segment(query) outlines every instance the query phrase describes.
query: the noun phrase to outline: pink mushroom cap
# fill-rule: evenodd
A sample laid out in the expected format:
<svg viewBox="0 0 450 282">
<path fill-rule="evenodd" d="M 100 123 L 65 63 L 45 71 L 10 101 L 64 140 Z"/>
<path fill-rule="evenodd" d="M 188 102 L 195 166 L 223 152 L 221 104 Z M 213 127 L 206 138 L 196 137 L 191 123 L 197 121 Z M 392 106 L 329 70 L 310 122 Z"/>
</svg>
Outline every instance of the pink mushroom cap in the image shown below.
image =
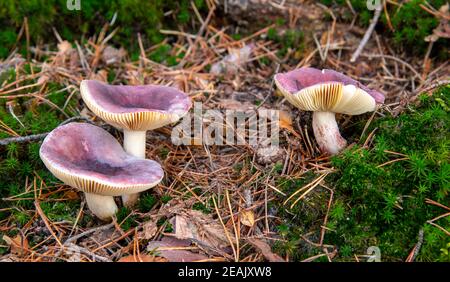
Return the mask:
<svg viewBox="0 0 450 282">
<path fill-rule="evenodd" d="M 276 74 L 275 79 L 280 86 L 285 90 L 293 94 L 308 87 L 321 84 L 336 82 L 341 83 L 344 85 L 352 85 L 363 90 L 373 97 L 376 103 L 383 103 L 385 99 L 384 95 L 378 91 L 371 89 L 357 81 L 343 74 L 336 71 L 327 69 L 321 70 L 309 67 L 304 67 L 289 72 Z"/>
<path fill-rule="evenodd" d="M 84 123 L 69 123 L 69 124 L 58 127 L 46 136 L 40 149 L 41 158 L 49 170 L 62 181 L 85 192 L 110 196 L 115 196 L 141 192 L 154 186 L 162 180 L 164 173 L 160 165 L 156 161 L 134 157 L 126 153 L 116 139 L 106 131 L 99 127 Z"/>
<path fill-rule="evenodd" d="M 83 99 L 89 108 L 97 115 L 106 121 L 120 128 L 131 130 L 147 130 L 157 128 L 176 121 L 188 112 L 192 104 L 190 97 L 181 91 L 173 87 L 154 85 L 127 86 L 121 85 L 111 85 L 95 80 L 84 80 L 81 84 L 81 92 Z"/>
</svg>

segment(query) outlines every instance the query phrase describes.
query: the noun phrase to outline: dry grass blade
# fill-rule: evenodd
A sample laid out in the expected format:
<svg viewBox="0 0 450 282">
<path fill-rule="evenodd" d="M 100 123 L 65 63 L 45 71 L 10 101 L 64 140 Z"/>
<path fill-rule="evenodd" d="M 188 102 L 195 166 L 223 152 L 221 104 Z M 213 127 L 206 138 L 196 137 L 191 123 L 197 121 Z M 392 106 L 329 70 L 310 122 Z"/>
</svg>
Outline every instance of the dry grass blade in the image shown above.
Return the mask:
<svg viewBox="0 0 450 282">
<path fill-rule="evenodd" d="M 298 194 L 305 190 L 307 191 L 302 194 L 302 195 L 297 198 L 291 206 L 291 208 L 301 199 L 305 196 L 311 191 L 318 185 L 320 184 L 320 182 L 330 173 L 324 173 L 308 184 L 299 189 L 290 196 L 284 201 L 284 205 L 285 205 L 294 197 Z"/>
</svg>

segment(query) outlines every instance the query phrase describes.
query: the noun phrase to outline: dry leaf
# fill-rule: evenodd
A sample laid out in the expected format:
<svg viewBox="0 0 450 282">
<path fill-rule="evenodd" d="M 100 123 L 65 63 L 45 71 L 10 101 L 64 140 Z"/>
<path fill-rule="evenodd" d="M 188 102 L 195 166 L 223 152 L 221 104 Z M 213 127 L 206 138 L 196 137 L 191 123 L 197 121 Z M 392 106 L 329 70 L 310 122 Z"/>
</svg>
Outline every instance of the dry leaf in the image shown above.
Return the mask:
<svg viewBox="0 0 450 282">
<path fill-rule="evenodd" d="M 108 72 L 106 70 L 102 69 L 96 73 L 91 73 L 89 79 L 96 80 L 100 81 L 107 82 Z"/>
<path fill-rule="evenodd" d="M 3 236 L 3 240 L 9 245 L 11 249 L 11 253 L 20 256 L 24 255 L 28 250 L 29 246 L 28 241 L 26 237 L 24 239 L 20 234 L 13 238 L 11 238 L 6 235 Z"/>
<path fill-rule="evenodd" d="M 64 198 L 68 200 L 78 200 L 79 198 L 79 196 L 77 192 L 73 190 L 69 190 L 64 193 Z"/>
<path fill-rule="evenodd" d="M 143 239 L 148 240 L 152 238 L 157 233 L 158 229 L 157 225 L 155 221 L 148 221 L 143 224 L 143 231 L 139 233 L 138 237 Z"/>
<path fill-rule="evenodd" d="M 153 256 L 142 254 L 134 256 L 132 255 L 123 257 L 118 260 L 118 262 L 168 262 L 168 260 L 164 258 L 160 257 Z"/>
<path fill-rule="evenodd" d="M 300 136 L 294 129 L 292 125 L 292 118 L 289 112 L 284 111 L 280 111 L 279 114 L 279 127 L 287 130 L 293 134 L 297 137 L 300 138 Z"/>
<path fill-rule="evenodd" d="M 235 110 L 236 111 L 245 112 L 251 110 L 252 110 L 256 107 L 254 105 L 246 101 L 244 102 L 239 101 L 232 99 L 221 99 L 218 104 L 221 109 Z"/>
<path fill-rule="evenodd" d="M 229 242 L 226 236 L 222 225 L 215 220 L 212 219 L 211 215 L 207 215 L 195 210 L 186 210 L 188 211 L 183 211 L 176 215 L 172 220 L 172 226 L 174 226 L 174 234 L 176 238 L 193 240 L 198 243 L 217 249 L 222 249 L 229 246 Z"/>
<path fill-rule="evenodd" d="M 231 49 L 228 55 L 226 56 L 220 61 L 212 65 L 210 72 L 217 75 L 222 73 L 229 74 L 235 74 L 239 69 L 241 67 L 248 61 L 255 46 L 251 44 L 243 47 L 239 49 Z"/>
<path fill-rule="evenodd" d="M 243 210 L 240 214 L 240 222 L 244 225 L 251 227 L 253 227 L 254 223 L 255 223 L 255 219 L 254 214 L 252 210 Z"/>
<path fill-rule="evenodd" d="M 166 259 L 170 262 L 188 262 L 201 261 L 209 259 L 208 257 L 202 254 L 192 252 L 186 249 L 190 246 L 190 242 L 187 240 L 181 240 L 174 238 L 169 237 L 165 237 L 160 241 L 152 241 L 148 244 L 147 249 L 149 251 L 155 251 L 159 255 Z"/>
<path fill-rule="evenodd" d="M 281 160 L 283 152 L 285 152 L 277 146 L 269 146 L 267 147 L 261 147 L 257 149 L 256 156 L 257 156 L 256 160 L 259 164 L 263 164 L 263 165 L 267 164 L 271 164 Z"/>
<path fill-rule="evenodd" d="M 284 111 L 280 111 L 279 114 L 279 124 L 281 128 L 284 128 L 289 130 L 293 130 L 292 125 L 292 120 L 291 116 L 288 112 Z"/>
<path fill-rule="evenodd" d="M 118 49 L 111 46 L 107 46 L 103 51 L 101 57 L 102 61 L 107 65 L 118 63 L 120 63 L 127 53 L 123 48 Z"/>
<path fill-rule="evenodd" d="M 58 54 L 64 55 L 62 54 L 67 54 L 73 50 L 72 45 L 67 41 L 65 40 L 57 44 L 58 50 Z"/>
<path fill-rule="evenodd" d="M 447 4 L 442 6 L 439 10 L 440 22 L 438 26 L 434 29 L 432 34 L 426 37 L 425 36 L 425 41 L 428 42 L 434 42 L 441 38 L 450 38 L 450 27 L 449 23 L 448 18 L 450 18 L 449 8 L 449 4 Z"/>
</svg>

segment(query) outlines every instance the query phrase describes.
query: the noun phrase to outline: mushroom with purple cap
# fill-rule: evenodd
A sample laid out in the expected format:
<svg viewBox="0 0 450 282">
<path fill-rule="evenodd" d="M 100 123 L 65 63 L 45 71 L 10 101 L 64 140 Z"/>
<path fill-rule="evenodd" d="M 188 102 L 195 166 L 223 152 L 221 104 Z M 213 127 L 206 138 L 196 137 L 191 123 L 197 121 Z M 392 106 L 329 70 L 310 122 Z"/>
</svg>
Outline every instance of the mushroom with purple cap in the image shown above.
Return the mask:
<svg viewBox="0 0 450 282">
<path fill-rule="evenodd" d="M 186 94 L 172 87 L 153 85 L 130 86 L 118 85 L 111 85 L 93 80 L 82 80 L 80 87 L 81 95 L 88 108 L 105 121 L 117 128 L 123 129 L 124 135 L 124 148 L 126 152 L 140 158 L 145 158 L 146 134 L 147 130 L 155 129 L 177 121 L 187 113 L 191 106 L 191 100 Z M 138 200 L 138 194 L 122 196 L 123 202 L 125 206 L 132 206 Z"/>
<path fill-rule="evenodd" d="M 275 75 L 274 79 L 278 88 L 288 101 L 299 109 L 307 111 L 313 111 L 313 129 L 316 140 L 321 150 L 326 153 L 332 155 L 336 154 L 346 147 L 347 142 L 341 135 L 335 119 L 335 114 L 338 113 L 350 115 L 359 115 L 376 109 L 376 105 L 384 103 L 384 95 L 377 91 L 370 89 L 359 82 L 341 73 L 327 69 L 321 70 L 309 67 L 305 67 L 285 73 L 279 73 Z"/>
<path fill-rule="evenodd" d="M 155 161 L 139 158 L 126 153 L 114 137 L 102 128 L 87 123 L 69 123 L 69 124 L 58 127 L 48 134 L 44 140 L 40 149 L 40 156 L 43 162 L 53 175 L 68 185 L 84 192 L 89 209 L 98 217 L 103 220 L 109 220 L 117 212 L 117 207 L 113 197 L 141 192 L 154 187 L 162 180 L 164 173 L 160 165 Z"/>
</svg>

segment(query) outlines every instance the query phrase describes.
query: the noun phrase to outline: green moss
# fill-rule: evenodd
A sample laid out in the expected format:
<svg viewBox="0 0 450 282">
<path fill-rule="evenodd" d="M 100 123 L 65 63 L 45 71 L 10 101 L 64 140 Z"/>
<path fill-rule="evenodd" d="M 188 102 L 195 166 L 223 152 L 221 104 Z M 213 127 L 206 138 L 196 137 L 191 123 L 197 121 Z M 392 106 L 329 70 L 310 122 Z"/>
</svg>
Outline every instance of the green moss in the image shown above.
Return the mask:
<svg viewBox="0 0 450 282">
<path fill-rule="evenodd" d="M 51 221 L 65 221 L 74 222 L 77 215 L 77 206 L 79 209 L 79 201 L 66 201 L 64 202 L 44 202 L 40 203 L 42 210 Z"/>
<path fill-rule="evenodd" d="M 304 34 L 302 30 L 296 29 L 288 29 L 283 32 L 279 32 L 279 30 L 275 28 L 269 28 L 266 35 L 267 39 L 275 42 L 280 43 L 280 48 L 277 52 L 277 57 L 284 57 L 290 49 L 291 50 L 297 52 L 302 52 L 305 47 L 304 38 Z"/>
<path fill-rule="evenodd" d="M 169 66 L 173 66 L 177 64 L 184 57 L 185 53 L 180 51 L 177 55 L 177 50 L 173 49 L 171 45 L 167 44 L 162 44 L 155 50 L 150 54 L 149 58 L 154 61 L 160 63 L 165 64 Z"/>
<path fill-rule="evenodd" d="M 173 232 L 173 227 L 171 223 L 166 219 L 168 218 L 160 218 L 157 222 L 157 226 L 159 227 L 164 226 L 164 232 L 169 233 Z"/>
<path fill-rule="evenodd" d="M 148 193 L 143 194 L 140 196 L 139 205 L 139 210 L 142 212 L 149 212 L 152 208 L 157 202 L 157 199 L 152 194 L 148 194 L 151 192 L 146 192 Z"/>
<path fill-rule="evenodd" d="M 24 226 L 31 218 L 31 216 L 27 213 L 23 211 L 17 211 L 17 210 L 13 212 L 13 216 L 15 221 L 20 225 L 18 226 Z"/>
<path fill-rule="evenodd" d="M 169 202 L 172 198 L 170 195 L 164 195 L 161 197 L 161 201 L 165 204 Z"/>
<path fill-rule="evenodd" d="M 204 214 L 208 214 L 211 213 L 211 209 L 205 205 L 199 202 L 197 202 L 193 204 L 192 208 L 193 210 L 197 210 L 203 212 Z"/>
<path fill-rule="evenodd" d="M 420 97 L 421 105 L 411 108 L 397 117 L 383 117 L 371 123 L 368 133 L 377 128 L 372 149 L 355 146 L 332 158 L 332 165 L 338 172 L 329 175 L 325 180 L 328 186 L 335 188 L 334 200 L 329 215 L 325 243 L 335 245 L 339 248 L 337 260 L 353 260 L 355 254 L 365 254 L 368 247 L 377 246 L 381 249 L 382 261 L 404 261 L 416 243 L 419 230 L 424 229 L 424 241 L 416 261 L 449 261 L 446 252 L 450 238 L 442 231 L 426 222 L 446 211 L 425 203 L 425 199 L 432 199 L 445 204 L 449 202 L 450 180 L 449 150 L 450 146 L 450 113 L 448 109 L 450 102 L 450 87 L 446 86 L 435 92 L 432 96 L 424 95 Z M 312 229 L 320 230 L 317 222 L 323 218 L 326 207 L 320 204 L 324 202 L 324 193 L 316 188 L 316 195 L 322 195 L 321 201 L 314 201 L 314 195 L 301 201 L 291 211 L 284 206 L 277 209 L 286 222 L 278 229 L 286 239 L 284 245 L 278 246 L 281 253 L 286 253 L 298 259 L 309 257 L 315 254 L 315 249 L 305 251 L 298 236 Z M 289 195 L 318 176 L 313 174 L 299 180 L 279 179 L 277 185 Z M 450 219 L 444 218 L 437 223 L 445 229 L 450 230 Z M 404 155 L 396 155 L 386 151 L 404 154 L 408 158 L 386 164 L 386 162 L 402 158 Z M 296 247 L 305 253 L 300 254 L 293 251 Z M 363 125 L 354 131 L 361 132 Z M 364 136 L 360 142 L 366 141 Z"/>
<path fill-rule="evenodd" d="M 136 215 L 131 214 L 131 210 L 125 207 L 121 207 L 118 211 L 116 215 L 117 219 L 117 221 L 120 225 L 123 230 L 126 231 L 137 226 L 138 225 L 136 219 L 137 219 Z"/>
<path fill-rule="evenodd" d="M 425 3 L 425 0 L 412 0 L 410 1 L 405 1 L 399 5 L 387 5 L 389 16 L 393 29 L 389 28 L 388 20 L 384 11 L 381 15 L 381 18 L 377 28 L 385 35 L 392 37 L 396 47 L 402 48 L 413 53 L 420 54 L 426 52 L 429 43 L 424 41 L 425 37 L 432 34 L 433 30 L 439 24 L 439 20 L 434 16 L 420 7 Z M 369 11 L 365 1 L 357 0 L 350 0 L 351 5 L 357 14 L 359 20 L 359 24 L 365 27 L 369 25 L 373 15 L 373 11 Z M 347 6 L 346 0 L 321 0 L 322 3 L 329 6 Z M 437 9 L 444 5 L 449 1 L 443 0 L 435 0 L 427 2 Z M 445 49 L 446 43 L 444 39 L 440 39 L 435 45 L 434 51 L 438 52 L 438 50 Z M 345 16 L 344 20 L 351 22 L 354 16 Z M 444 59 L 448 58 L 448 55 L 443 54 Z"/>
<path fill-rule="evenodd" d="M 25 184 L 28 179 L 28 186 L 35 178 L 37 187 L 46 187 L 41 185 L 41 180 L 47 185 L 53 185 L 60 182 L 47 170 L 40 159 L 39 154 L 40 142 L 32 142 L 30 143 L 11 143 L 6 146 L 0 146 L 0 198 L 20 195 L 21 200 L 7 201 L 0 201 L 0 208 L 14 207 L 19 208 L 20 212 L 15 209 L 4 212 L 2 216 L 13 216 L 17 224 L 22 225 L 29 219 L 30 213 L 25 211 L 34 209 L 34 193 L 33 189 L 25 193 Z M 25 102 L 30 101 L 25 98 L 21 98 L 17 100 L 19 105 L 27 104 L 32 106 L 32 111 L 24 106 L 15 108 L 14 111 L 24 126 L 23 126 L 10 114 L 5 105 L 5 100 L 0 100 L 0 119 L 8 126 L 20 135 L 26 135 L 37 134 L 53 130 L 60 123 L 67 117 L 46 104 L 35 105 Z M 49 218 L 53 220 L 73 220 L 79 208 L 79 201 L 73 202 L 42 202 L 42 208 Z M 55 100 L 56 104 L 63 103 L 69 94 L 65 92 L 57 93 L 62 96 L 59 101 Z M 62 89 L 61 85 L 50 85 L 49 89 Z M 63 197 L 60 192 L 50 197 L 55 199 Z M 0 138 L 6 138 L 11 136 L 3 132 L 0 132 Z"/>
<path fill-rule="evenodd" d="M 185 25 L 196 19 L 189 0 L 174 1 L 156 0 L 147 1 L 133 0 L 114 0 L 105 2 L 99 0 L 81 1 L 81 10 L 68 10 L 66 0 L 50 0 L 46 1 L 28 0 L 22 1 L 18 6 L 15 0 L 5 0 L 0 2 L 0 23 L 4 28 L 0 32 L 0 57 L 6 57 L 13 48 L 17 38 L 17 34 L 27 16 L 30 37 L 33 45 L 40 40 L 55 39 L 51 27 L 55 27 L 63 38 L 71 41 L 78 39 L 83 35 L 91 35 L 99 32 L 99 27 L 112 20 L 114 13 L 118 13 L 114 26 L 120 28 L 111 42 L 125 46 L 134 47 L 137 51 L 137 32 L 141 33 L 146 41 L 153 43 L 161 42 L 164 38 L 158 31 L 165 26 L 169 28 L 176 28 L 177 24 Z M 201 13 L 205 13 L 207 7 L 204 0 L 197 0 L 193 2 Z M 25 54 L 25 36 L 22 36 L 19 46 L 21 53 Z M 173 11 L 170 16 L 163 16 L 166 11 Z"/>
<path fill-rule="evenodd" d="M 450 93 L 449 88 L 445 87 L 435 93 L 433 97 L 423 96 L 421 105 L 395 118 L 387 117 L 376 121 L 371 127 L 378 127 L 373 149 L 352 148 L 333 158 L 333 166 L 339 170 L 332 179 L 339 194 L 338 199 L 334 204 L 330 223 L 337 231 L 330 233 L 329 238 L 339 244 L 351 246 L 355 253 L 364 253 L 366 248 L 372 244 L 378 245 L 387 261 L 406 257 L 417 240 L 417 235 L 420 228 L 425 228 L 425 243 L 417 259 L 425 261 L 432 260 L 439 260 L 440 247 L 444 247 L 448 240 L 445 233 L 436 228 L 430 228 L 426 221 L 440 214 L 443 211 L 425 203 L 425 198 L 448 202 L 449 182 L 449 132 L 450 114 L 436 99 L 449 103 Z M 385 150 L 406 154 L 408 159 L 380 167 L 386 161 L 400 158 L 400 156 L 389 154 Z M 449 223 L 444 220 L 440 223 L 449 228 Z M 342 209 L 343 201 L 348 208 Z"/>
<path fill-rule="evenodd" d="M 242 38 L 242 34 L 232 34 L 231 37 L 235 40 L 241 40 Z"/>
</svg>

